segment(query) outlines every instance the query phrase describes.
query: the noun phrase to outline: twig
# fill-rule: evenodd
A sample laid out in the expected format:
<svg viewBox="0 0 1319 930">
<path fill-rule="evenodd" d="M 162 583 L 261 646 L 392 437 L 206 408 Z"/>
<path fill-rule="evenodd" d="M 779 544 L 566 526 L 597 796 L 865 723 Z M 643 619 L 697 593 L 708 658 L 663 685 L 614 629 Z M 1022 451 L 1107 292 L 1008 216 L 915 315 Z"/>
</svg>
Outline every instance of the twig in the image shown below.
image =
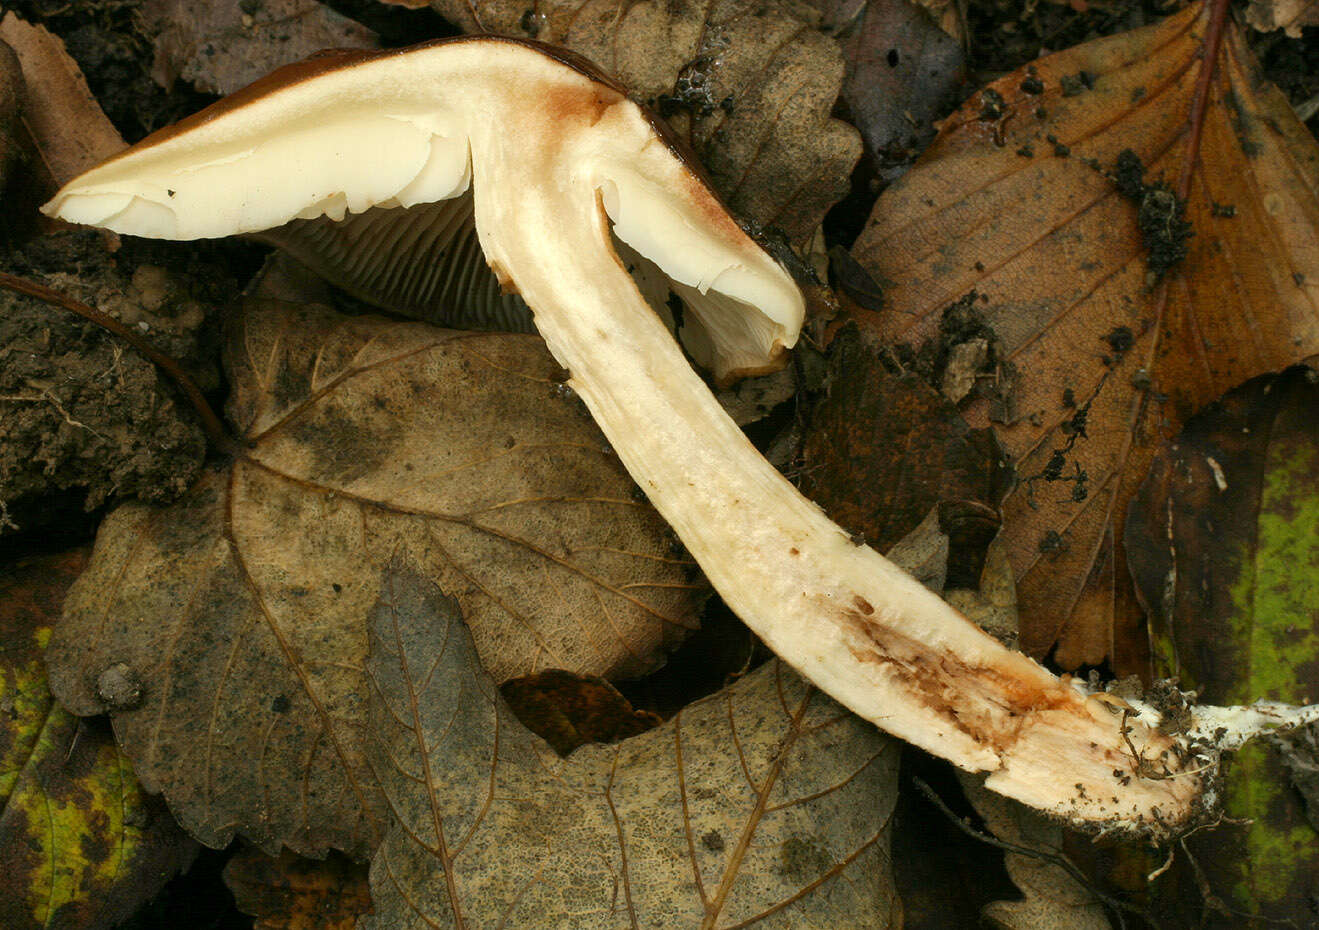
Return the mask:
<svg viewBox="0 0 1319 930">
<path fill-rule="evenodd" d="M 959 817 L 926 782 L 918 777 L 913 776 L 911 780 L 915 787 L 928 800 L 963 833 L 978 841 L 1003 850 L 1049 863 L 1061 869 L 1113 911 L 1121 930 L 1127 930 L 1123 912 L 1129 913 L 1139 917 L 1156 930 L 1161 930 L 1161 925 L 1145 910 L 1108 894 L 1094 884 L 1084 872 L 1065 856 L 1015 844 L 976 829 L 966 818 Z"/>
</svg>

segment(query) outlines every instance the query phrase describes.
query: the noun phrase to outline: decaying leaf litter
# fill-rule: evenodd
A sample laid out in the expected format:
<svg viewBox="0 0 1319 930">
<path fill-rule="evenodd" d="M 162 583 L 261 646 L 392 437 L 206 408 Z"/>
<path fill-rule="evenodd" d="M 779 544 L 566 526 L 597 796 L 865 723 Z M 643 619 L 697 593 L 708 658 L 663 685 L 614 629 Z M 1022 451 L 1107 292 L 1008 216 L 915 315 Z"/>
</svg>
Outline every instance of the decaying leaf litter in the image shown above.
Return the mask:
<svg viewBox="0 0 1319 930">
<path fill-rule="evenodd" d="M 915 169 L 882 196 L 852 253 L 876 279 L 894 282 L 885 297 L 898 312 L 856 314 L 881 339 L 917 344 L 934 338 L 950 304 L 974 292 L 971 306 L 1000 341 L 1002 357 L 1019 373 L 1002 403 L 1003 366 L 985 372 L 982 394 L 966 410 L 973 426 L 992 426 L 1015 464 L 1019 482 L 1004 506 L 1004 530 L 1018 575 L 1024 648 L 1073 668 L 1111 660 L 1123 672 L 1142 668 L 1140 640 L 1132 632 L 1141 615 L 1126 578 L 1120 520 L 1156 446 L 1195 410 L 1254 374 L 1283 368 L 1319 351 L 1319 148 L 1275 90 L 1260 81 L 1241 32 L 1230 20 L 1225 26 L 1219 67 L 1204 79 L 1199 55 L 1210 26 L 1201 7 L 1192 7 L 1160 24 L 1057 54 L 986 87 L 953 115 Z M 1198 104 L 1204 107 L 1203 123 L 1186 121 Z"/>
<path fill-rule="evenodd" d="M 252 930 L 352 930 L 359 916 L 369 911 L 371 905 L 365 866 L 335 852 L 324 860 L 303 859 L 287 850 L 273 858 L 249 846 L 236 852 L 225 866 L 224 877 L 239 909 L 255 918 Z"/>
<path fill-rule="evenodd" d="M 127 919 L 194 858 L 197 845 L 179 828 L 160 799 L 145 793 L 136 780 L 131 764 L 99 721 L 84 721 L 68 713 L 49 692 L 40 657 L 67 589 L 86 564 L 86 551 L 76 551 L 18 561 L 0 570 L 0 629 L 5 647 L 0 652 L 0 706 L 6 710 L 0 725 L 0 875 L 0 921 L 14 930 L 53 926 L 110 927 Z"/>
<path fill-rule="evenodd" d="M 1319 395 L 1319 375 L 1306 366 L 1249 380 L 1191 418 L 1175 441 L 1161 448 L 1134 501 L 1125 527 L 1138 594 L 1150 610 L 1154 646 L 1160 666 L 1200 689 L 1207 698 L 1249 691 L 1283 696 L 1311 693 L 1319 679 L 1319 640 L 1307 622 L 1319 608 L 1319 533 L 1313 477 L 1319 469 L 1319 435 L 1312 418 Z M 1241 750 L 1228 789 L 1225 812 L 1234 821 L 1209 838 L 1188 837 L 1188 848 L 1233 907 L 1255 906 L 1273 920 L 1305 922 L 1319 859 L 1319 801 L 1303 774 L 1318 762 L 1313 741 L 1304 737 Z"/>
<path fill-rule="evenodd" d="M 186 239 L 254 233 L 319 216 L 335 222 L 347 206 L 360 215 L 341 223 L 352 230 L 388 215 L 374 242 L 460 218 L 470 184 L 476 228 L 492 271 L 534 309 L 536 327 L 603 435 L 730 608 L 777 654 L 837 701 L 883 730 L 986 778 L 985 787 L 1102 834 L 1127 831 L 1155 839 L 1175 835 L 1211 814 L 1219 754 L 1264 731 L 1295 728 L 1319 718 L 1319 707 L 1260 702 L 1234 708 L 1203 704 L 1166 687 L 1117 703 L 1101 686 L 1058 675 L 1002 643 L 828 517 L 760 454 L 686 358 L 660 307 L 646 298 L 629 272 L 628 246 L 663 271 L 686 312 L 677 336 L 718 381 L 774 369 L 798 337 L 806 301 L 785 270 L 740 227 L 649 117 L 610 81 L 546 46 L 484 35 L 383 54 L 340 52 L 290 66 L 69 182 L 41 209 L 46 215 L 135 235 Z M 378 247 L 361 238 L 362 274 L 371 279 L 383 271 Z M 176 366 L 107 318 L 105 324 L 172 373 Z M 204 415 L 218 449 L 233 445 L 213 416 Z M 364 137 L 390 140 L 390 155 L 359 148 Z M 520 148 L 510 150 L 500 126 L 521 125 Z M 415 201 L 435 204 L 419 211 L 391 209 Z M 545 99 L 569 116 L 546 118 Z M 382 115 L 382 107 L 399 108 L 411 118 Z M 176 373 L 182 389 L 196 399 L 196 388 Z"/>
<path fill-rule="evenodd" d="M 84 713 L 112 712 L 120 739 L 137 754 L 140 778 L 166 796 L 192 832 L 212 844 L 226 844 L 236 829 L 273 853 L 283 844 L 306 855 L 337 847 L 362 856 L 375 846 L 385 821 L 372 777 L 364 773 L 366 612 L 378 598 L 381 572 L 398 549 L 407 548 L 432 582 L 459 598 L 487 667 L 499 681 L 549 668 L 628 678 L 646 672 L 690 625 L 704 590 L 659 518 L 641 500 L 580 404 L 560 385 L 561 371 L 533 336 L 459 333 L 306 307 L 250 302 L 233 325 L 228 345 L 229 413 L 248 447 L 231 465 L 210 470 L 169 509 L 127 505 L 107 518 L 89 571 L 69 603 L 49 655 L 65 702 Z M 104 667 L 125 662 L 142 681 L 160 681 L 136 707 L 108 706 L 94 686 Z M 192 751 L 197 731 L 212 733 L 205 754 Z"/>
<path fill-rule="evenodd" d="M 1122 341 L 1122 340 L 1120 337 L 1119 340 L 1120 344 Z M 1192 240 L 1192 243 L 1194 243 L 1194 240 Z M 882 281 L 882 278 L 881 279 Z"/>
</svg>

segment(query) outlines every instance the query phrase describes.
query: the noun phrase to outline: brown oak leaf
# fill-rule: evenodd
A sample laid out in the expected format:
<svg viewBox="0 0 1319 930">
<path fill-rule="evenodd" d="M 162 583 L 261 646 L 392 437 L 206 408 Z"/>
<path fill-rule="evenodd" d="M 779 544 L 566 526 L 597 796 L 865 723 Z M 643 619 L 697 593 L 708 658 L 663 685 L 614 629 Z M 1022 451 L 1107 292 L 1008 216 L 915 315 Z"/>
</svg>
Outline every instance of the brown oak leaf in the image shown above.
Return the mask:
<svg viewBox="0 0 1319 930">
<path fill-rule="evenodd" d="M 14 49 L 21 67 L 23 82 L 20 119 L 37 157 L 49 178 L 41 181 L 51 185 L 51 190 L 123 149 L 126 145 L 91 93 L 81 71 L 65 49 L 63 41 L 40 26 L 27 23 L 8 11 L 0 22 L 0 39 Z"/>
<path fill-rule="evenodd" d="M 377 853 L 371 869 L 375 913 L 358 925 L 364 930 L 491 926 L 556 928 L 695 927 L 848 927 L 876 930 L 901 924 L 887 861 L 888 832 L 896 793 L 897 744 L 838 706 L 776 659 L 715 695 L 691 705 L 660 728 L 611 746 L 587 745 L 565 760 L 520 725 L 477 664 L 457 604 L 399 558 L 389 567 L 380 602 L 372 613 L 371 682 L 372 758 L 397 823 Z"/>
</svg>

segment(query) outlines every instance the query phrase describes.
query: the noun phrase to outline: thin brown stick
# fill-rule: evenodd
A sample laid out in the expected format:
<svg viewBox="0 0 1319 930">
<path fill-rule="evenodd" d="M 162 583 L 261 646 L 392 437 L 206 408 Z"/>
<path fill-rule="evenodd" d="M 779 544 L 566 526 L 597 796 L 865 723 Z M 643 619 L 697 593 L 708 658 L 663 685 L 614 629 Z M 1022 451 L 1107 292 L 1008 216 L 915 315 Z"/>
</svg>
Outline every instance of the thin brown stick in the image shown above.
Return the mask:
<svg viewBox="0 0 1319 930">
<path fill-rule="evenodd" d="M 1108 894 L 1094 884 L 1084 872 L 1066 856 L 1009 842 L 975 828 L 968 819 L 958 816 L 947 804 L 923 779 L 913 776 L 910 783 L 960 831 L 979 842 L 1016 854 L 1045 862 L 1058 867 L 1110 909 L 1122 928 L 1126 927 L 1124 912 L 1138 916 L 1156 930 L 1161 926 L 1148 911 Z"/>
<path fill-rule="evenodd" d="M 0 287 L 37 299 L 75 314 L 118 336 L 165 372 L 188 399 L 200 418 L 203 429 L 215 449 L 225 452 L 234 452 L 237 445 L 205 398 L 199 387 L 174 359 L 151 345 L 118 320 L 97 309 L 41 284 L 0 271 Z"/>
</svg>

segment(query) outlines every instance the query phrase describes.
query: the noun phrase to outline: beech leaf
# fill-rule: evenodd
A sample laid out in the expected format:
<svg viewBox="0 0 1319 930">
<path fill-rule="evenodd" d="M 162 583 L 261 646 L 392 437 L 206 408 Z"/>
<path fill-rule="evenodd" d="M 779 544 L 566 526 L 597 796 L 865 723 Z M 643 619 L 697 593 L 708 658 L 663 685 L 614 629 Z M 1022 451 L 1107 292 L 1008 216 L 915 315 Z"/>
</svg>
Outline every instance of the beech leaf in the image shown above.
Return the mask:
<svg viewBox="0 0 1319 930">
<path fill-rule="evenodd" d="M 459 927 L 621 928 L 647 926 L 888 928 L 901 923 L 887 864 L 888 829 L 894 805 L 898 745 L 830 700 L 776 659 L 717 694 L 689 706 L 664 726 L 614 745 L 585 745 L 565 761 L 518 723 L 478 664 L 458 606 L 400 556 L 391 564 L 372 618 L 370 755 L 397 821 L 371 864 L 374 913 L 359 924 L 360 930 Z"/>
<path fill-rule="evenodd" d="M 1022 894 L 1021 900 L 994 900 L 982 909 L 982 922 L 996 930 L 1110 930 L 1111 926 L 1102 903 L 1057 861 L 1066 855 L 1063 849 L 1064 828 L 1039 812 L 983 788 L 975 776 L 958 772 L 960 782 L 969 801 L 989 831 L 1001 841 L 1011 844 L 1019 851 L 1004 851 L 1004 864 L 1009 876 Z M 1036 856 L 1018 850 L 1031 850 Z"/>
<path fill-rule="evenodd" d="M 1248 696 L 1287 701 L 1310 700 L 1319 695 L 1319 494 L 1314 477 L 1319 474 L 1319 371 L 1299 367 L 1251 380 L 1192 417 L 1175 441 L 1162 447 L 1133 505 L 1127 525 L 1127 551 L 1137 588 L 1152 613 L 1156 654 L 1163 673 L 1179 676 L 1183 686 L 1199 688 L 1203 701 L 1227 703 Z M 1319 892 L 1319 835 L 1307 817 L 1301 793 L 1290 788 L 1288 767 L 1274 745 L 1255 743 L 1242 747 L 1226 774 L 1224 825 L 1186 840 L 1212 888 L 1233 910 L 1303 927 L 1313 920 L 1312 903 Z M 1303 751 L 1306 735 L 1287 738 Z"/>
<path fill-rule="evenodd" d="M 1057 644 L 1055 659 L 1067 669 L 1112 658 L 1120 672 L 1145 670 L 1139 606 L 1120 568 L 1126 562 L 1118 533 L 1129 501 L 1161 439 L 1172 436 L 1190 413 L 1252 375 L 1279 368 L 1319 351 L 1319 148 L 1278 91 L 1265 81 L 1232 19 L 1211 21 L 1198 3 L 1157 25 L 1053 54 L 988 86 L 952 116 L 916 167 L 881 197 L 853 254 L 876 280 L 887 280 L 883 313 L 857 309 L 854 315 L 884 339 L 913 343 L 936 336 L 944 309 L 969 294 L 1019 374 L 1014 415 L 984 394 L 963 402 L 971 427 L 993 426 L 1016 467 L 1019 482 L 1004 504 L 1004 535 L 1019 585 L 1022 649 L 1040 657 Z"/>
<path fill-rule="evenodd" d="M 845 72 L 841 53 L 832 40 L 817 30 L 818 15 L 805 5 L 784 0 L 706 0 L 677 4 L 632 4 L 623 0 L 552 0 L 529 7 L 523 0 L 432 0 L 432 7 L 469 33 L 486 32 L 547 41 L 583 55 L 620 81 L 633 98 L 665 115 L 678 137 L 689 144 L 711 176 L 714 188 L 737 214 L 760 225 L 780 228 L 794 243 L 810 239 L 829 208 L 848 192 L 850 175 L 862 151 L 856 130 L 830 116 Z"/>
<path fill-rule="evenodd" d="M 425 573 L 460 599 L 475 631 L 476 646 L 496 681 L 554 666 L 585 674 L 622 675 L 644 672 L 692 624 L 701 589 L 658 515 L 643 501 L 537 337 L 513 334 L 461 333 L 370 317 L 346 318 L 324 308 L 250 303 L 232 328 L 225 358 L 233 391 L 229 411 L 248 447 L 228 465 L 211 469 L 178 503 L 166 508 L 123 506 L 104 520 L 91 564 L 72 592 L 48 654 L 53 690 L 76 714 L 111 712 L 120 743 L 151 790 L 164 792 L 180 822 L 204 843 L 223 846 L 237 830 L 272 853 L 282 844 L 311 856 L 333 846 L 362 856 L 375 847 L 383 822 L 378 791 L 360 750 L 365 707 L 366 614 L 378 596 L 381 568 L 400 545 L 414 551 Z M 119 707 L 97 692 L 98 677 L 117 664 L 142 685 L 141 701 Z"/>
<path fill-rule="evenodd" d="M 123 921 L 154 895 L 174 873 L 190 864 L 197 847 L 178 828 L 161 802 L 143 793 L 130 766 L 100 722 L 83 722 L 57 705 L 47 688 L 41 653 L 68 587 L 87 561 L 84 550 L 23 561 L 0 570 L 0 926 L 12 930 L 59 927 L 63 930 L 107 930 Z"/>
</svg>

